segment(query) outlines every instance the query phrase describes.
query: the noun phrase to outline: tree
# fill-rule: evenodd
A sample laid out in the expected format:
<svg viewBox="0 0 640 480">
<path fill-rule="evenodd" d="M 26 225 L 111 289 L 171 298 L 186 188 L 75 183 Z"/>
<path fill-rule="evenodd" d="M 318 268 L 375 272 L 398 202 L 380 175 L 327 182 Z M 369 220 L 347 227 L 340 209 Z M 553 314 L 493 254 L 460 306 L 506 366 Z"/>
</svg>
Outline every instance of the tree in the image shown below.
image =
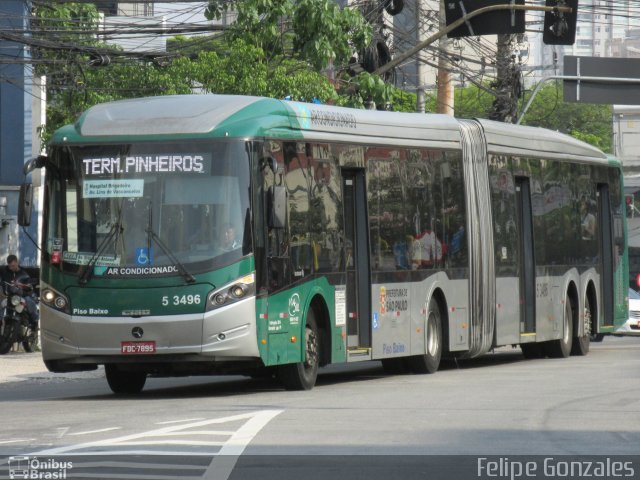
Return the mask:
<svg viewBox="0 0 640 480">
<path fill-rule="evenodd" d="M 276 56 L 285 55 L 295 57 L 308 62 L 318 71 L 332 64 L 346 65 L 353 52 L 362 49 L 371 42 L 372 29 L 358 10 L 349 8 L 341 9 L 334 0 L 210 0 L 205 15 L 210 19 L 220 19 L 224 12 L 233 11 L 237 13 L 237 18 L 228 30 L 231 38 L 240 38 L 250 44 L 255 45 Z"/>
<path fill-rule="evenodd" d="M 601 105 L 581 103 L 564 102 L 562 86 L 550 84 L 543 87 L 537 95 L 531 107 L 523 119 L 523 124 L 543 127 L 565 133 L 591 144 L 606 152 L 612 152 L 612 138 L 613 134 L 612 113 L 612 105 Z"/>
<path fill-rule="evenodd" d="M 562 87 L 550 84 L 541 89 L 524 118 L 521 124 L 539 127 L 562 132 L 593 145 L 606 152 L 610 152 L 612 148 L 612 106 L 565 102 L 563 98 Z M 482 88 L 474 85 L 469 87 L 456 89 L 455 108 L 455 116 L 461 118 L 487 118 L 492 111 L 494 98 L 488 87 Z M 435 111 L 434 102 L 427 102 L 427 111 Z"/>
<path fill-rule="evenodd" d="M 317 99 L 323 102 L 335 101 L 337 94 L 328 79 L 317 72 L 310 70 L 306 64 L 297 60 L 281 58 L 269 61 L 261 48 L 246 43 L 237 38 L 220 53 L 212 51 L 200 53 L 195 59 L 183 57 L 174 60 L 168 71 L 191 87 L 200 89 L 207 93 L 234 94 L 264 96 L 283 99 L 287 97 L 293 100 L 311 101 Z"/>
<path fill-rule="evenodd" d="M 46 33 L 52 27 L 59 33 L 55 43 L 51 41 L 33 48 L 34 56 L 38 61 L 38 73 L 47 75 L 47 125 L 43 135 L 45 142 L 54 130 L 65 124 L 73 123 L 81 112 L 98 103 L 127 98 L 156 95 L 185 94 L 200 91 L 204 93 L 241 94 L 309 101 L 317 99 L 323 102 L 335 102 L 338 96 L 329 80 L 313 69 L 305 62 L 280 55 L 267 57 L 263 49 L 238 38 L 230 42 L 225 39 L 212 40 L 206 49 L 197 53 L 191 42 L 184 38 L 176 40 L 171 56 L 165 56 L 162 60 L 121 56 L 122 52 L 112 46 L 100 42 L 93 36 L 78 36 L 77 29 L 89 32 L 97 30 L 98 15 L 94 5 L 71 3 L 37 8 L 35 13 L 37 18 L 34 27 L 42 32 L 41 37 L 47 37 Z"/>
</svg>

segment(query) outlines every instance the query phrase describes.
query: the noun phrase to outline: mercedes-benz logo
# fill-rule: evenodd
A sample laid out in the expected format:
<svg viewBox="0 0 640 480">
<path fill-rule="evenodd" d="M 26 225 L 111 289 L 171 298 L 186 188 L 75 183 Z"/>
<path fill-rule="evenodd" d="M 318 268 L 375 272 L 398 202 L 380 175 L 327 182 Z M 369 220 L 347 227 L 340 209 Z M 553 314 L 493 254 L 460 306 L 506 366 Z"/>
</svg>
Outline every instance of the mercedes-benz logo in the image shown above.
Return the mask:
<svg viewBox="0 0 640 480">
<path fill-rule="evenodd" d="M 138 326 L 137 326 L 133 328 L 131 332 L 133 337 L 139 339 L 143 337 L 144 332 L 142 328 Z"/>
</svg>

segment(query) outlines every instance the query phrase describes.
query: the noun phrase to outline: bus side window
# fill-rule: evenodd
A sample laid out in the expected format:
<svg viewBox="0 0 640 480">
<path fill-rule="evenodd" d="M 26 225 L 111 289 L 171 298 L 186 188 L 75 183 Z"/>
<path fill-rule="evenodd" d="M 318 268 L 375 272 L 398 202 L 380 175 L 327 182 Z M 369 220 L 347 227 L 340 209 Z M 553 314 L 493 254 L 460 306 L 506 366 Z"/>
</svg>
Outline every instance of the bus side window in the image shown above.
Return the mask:
<svg viewBox="0 0 640 480">
<path fill-rule="evenodd" d="M 279 142 L 272 142 L 272 155 L 269 159 L 269 167 L 264 170 L 264 180 L 263 189 L 265 197 L 267 223 L 266 228 L 266 246 L 268 287 L 270 291 L 276 291 L 285 287 L 290 282 L 289 247 L 288 230 L 289 226 L 287 196 L 285 181 L 285 173 L 281 159 L 281 148 Z M 275 212 L 280 212 L 274 219 Z"/>
</svg>

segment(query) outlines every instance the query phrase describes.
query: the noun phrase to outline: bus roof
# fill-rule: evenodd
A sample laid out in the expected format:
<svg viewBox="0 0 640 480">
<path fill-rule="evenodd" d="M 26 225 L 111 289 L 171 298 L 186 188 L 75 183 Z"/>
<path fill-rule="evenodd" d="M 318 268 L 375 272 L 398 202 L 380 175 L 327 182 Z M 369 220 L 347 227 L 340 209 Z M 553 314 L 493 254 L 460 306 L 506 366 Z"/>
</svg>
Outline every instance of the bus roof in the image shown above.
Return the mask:
<svg viewBox="0 0 640 480">
<path fill-rule="evenodd" d="M 538 156 L 543 153 L 545 157 L 552 158 L 567 159 L 585 162 L 608 163 L 608 158 L 602 151 L 586 143 L 567 135 L 542 128 L 516 125 L 487 120 L 479 120 L 484 130 L 487 141 L 487 148 L 490 153 Z"/>
<path fill-rule="evenodd" d="M 460 148 L 460 136 L 457 121 L 446 115 L 420 115 L 396 112 L 383 112 L 278 100 L 257 96 L 212 95 L 177 95 L 123 100 L 97 105 L 87 110 L 73 126 L 67 126 L 57 132 L 53 142 L 100 142 L 109 137 L 109 141 L 151 139 L 160 136 L 169 138 L 218 137 L 235 137 L 246 138 L 260 136 L 300 139 L 321 139 L 325 141 L 348 141 L 372 143 L 381 143 L 379 138 L 403 145 L 422 144 L 430 141 L 443 148 Z"/>
<path fill-rule="evenodd" d="M 174 95 L 123 100 L 97 105 L 87 110 L 73 126 L 64 127 L 55 133 L 53 143 L 121 142 L 166 139 L 228 137 L 242 138 L 265 137 L 317 141 L 327 141 L 414 146 L 430 146 L 436 148 L 461 149 L 460 123 L 451 116 L 439 114 L 422 114 L 365 110 L 247 96 L 207 94 L 203 95 Z M 598 149 L 566 135 L 538 128 L 519 126 L 486 120 L 479 120 L 486 134 L 489 152 L 533 156 L 545 156 L 583 161 L 606 162 L 606 156 Z"/>
</svg>

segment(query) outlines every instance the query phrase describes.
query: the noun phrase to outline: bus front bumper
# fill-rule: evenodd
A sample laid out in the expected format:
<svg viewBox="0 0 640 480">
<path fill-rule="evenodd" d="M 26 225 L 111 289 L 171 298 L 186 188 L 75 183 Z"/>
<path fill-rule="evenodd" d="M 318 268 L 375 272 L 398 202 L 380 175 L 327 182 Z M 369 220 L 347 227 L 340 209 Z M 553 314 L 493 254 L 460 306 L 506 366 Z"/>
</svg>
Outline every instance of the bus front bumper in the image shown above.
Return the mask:
<svg viewBox="0 0 640 480">
<path fill-rule="evenodd" d="M 202 314 L 138 317 L 97 317 L 68 315 L 43 305 L 41 315 L 41 335 L 43 359 L 49 368 L 53 367 L 55 371 L 80 370 L 82 365 L 92 368 L 96 365 L 110 363 L 149 363 L 254 361 L 259 359 L 256 328 L 255 299 L 249 298 L 234 304 Z M 132 345 L 144 348 L 131 349 Z"/>
</svg>

